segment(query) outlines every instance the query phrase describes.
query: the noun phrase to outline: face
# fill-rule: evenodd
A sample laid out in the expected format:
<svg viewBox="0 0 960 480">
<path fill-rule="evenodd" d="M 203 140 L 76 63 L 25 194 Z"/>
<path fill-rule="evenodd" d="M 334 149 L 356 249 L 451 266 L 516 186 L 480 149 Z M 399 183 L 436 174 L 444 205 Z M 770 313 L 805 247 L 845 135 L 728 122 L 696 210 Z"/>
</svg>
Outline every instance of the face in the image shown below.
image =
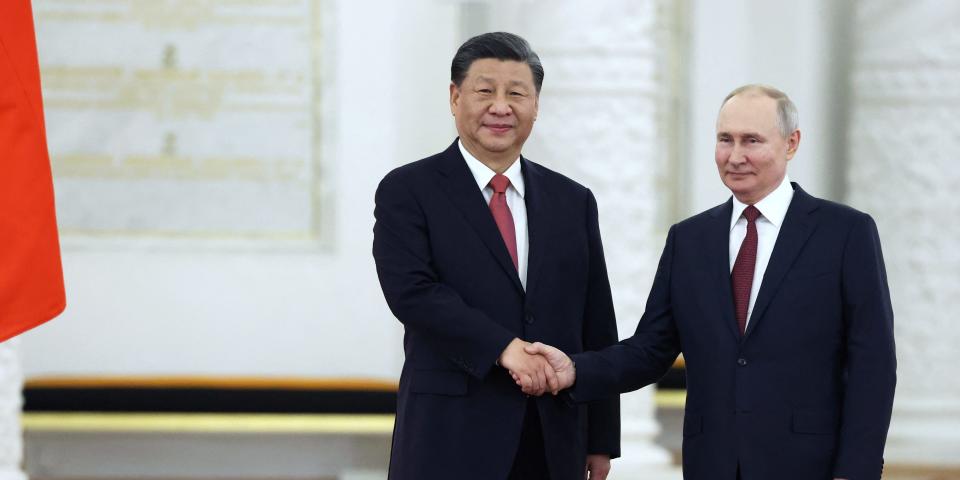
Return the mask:
<svg viewBox="0 0 960 480">
<path fill-rule="evenodd" d="M 721 179 L 739 201 L 748 204 L 755 204 L 779 186 L 786 173 L 787 163 L 795 155 L 800 139 L 800 133 L 797 129 L 784 139 L 778 126 L 776 100 L 763 95 L 746 92 L 732 98 L 722 107 L 717 120 L 717 129 L 715 159 Z"/>
<path fill-rule="evenodd" d="M 480 59 L 472 63 L 460 87 L 450 84 L 450 104 L 460 138 L 467 150 L 485 163 L 511 162 L 519 156 L 521 148 L 530 133 L 538 111 L 538 94 L 535 88 L 531 70 L 527 64 L 515 61 L 503 61 L 496 59 Z"/>
</svg>

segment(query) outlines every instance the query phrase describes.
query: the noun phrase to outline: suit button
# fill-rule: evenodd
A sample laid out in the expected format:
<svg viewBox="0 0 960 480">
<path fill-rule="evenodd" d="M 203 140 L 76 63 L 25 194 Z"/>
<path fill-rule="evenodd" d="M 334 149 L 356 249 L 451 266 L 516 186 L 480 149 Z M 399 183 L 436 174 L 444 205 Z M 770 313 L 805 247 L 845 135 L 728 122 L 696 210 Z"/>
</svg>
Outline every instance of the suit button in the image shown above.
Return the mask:
<svg viewBox="0 0 960 480">
<path fill-rule="evenodd" d="M 746 366 L 748 362 L 747 361 L 745 358 L 740 358 L 737 360 L 737 364 L 740 366 Z"/>
<path fill-rule="evenodd" d="M 528 313 L 526 316 L 525 321 L 529 326 L 535 322 L 534 316 L 532 314 Z"/>
</svg>

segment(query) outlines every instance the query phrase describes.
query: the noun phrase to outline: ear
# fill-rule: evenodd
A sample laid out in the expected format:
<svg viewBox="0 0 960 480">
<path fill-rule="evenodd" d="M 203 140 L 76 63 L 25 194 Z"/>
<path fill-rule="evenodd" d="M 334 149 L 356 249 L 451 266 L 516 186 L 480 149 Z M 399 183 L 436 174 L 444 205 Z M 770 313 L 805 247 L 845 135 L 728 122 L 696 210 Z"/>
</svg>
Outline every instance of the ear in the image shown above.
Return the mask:
<svg viewBox="0 0 960 480">
<path fill-rule="evenodd" d="M 451 82 L 449 87 L 450 97 L 450 105 L 451 113 L 455 116 L 456 112 L 456 108 L 458 104 L 460 96 L 460 90 L 455 83 Z"/>
<path fill-rule="evenodd" d="M 537 118 L 539 109 L 539 92 L 537 92 L 536 97 L 535 95 L 533 114 L 533 121 L 535 122 Z"/>
<path fill-rule="evenodd" d="M 786 156 L 787 160 L 792 159 L 795 154 L 799 146 L 801 135 L 801 133 L 799 129 L 793 131 L 787 139 L 787 149 Z"/>
</svg>

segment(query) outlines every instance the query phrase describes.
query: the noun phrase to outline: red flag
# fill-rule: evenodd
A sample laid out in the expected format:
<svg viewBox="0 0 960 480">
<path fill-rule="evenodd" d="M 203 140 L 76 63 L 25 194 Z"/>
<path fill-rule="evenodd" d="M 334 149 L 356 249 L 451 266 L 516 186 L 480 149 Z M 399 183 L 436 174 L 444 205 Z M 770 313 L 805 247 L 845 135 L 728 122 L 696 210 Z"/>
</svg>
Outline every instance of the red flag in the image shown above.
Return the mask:
<svg viewBox="0 0 960 480">
<path fill-rule="evenodd" d="M 30 0 L 0 0 L 0 342 L 54 318 L 66 308 L 50 165 L 46 144 L 39 71 Z"/>
</svg>

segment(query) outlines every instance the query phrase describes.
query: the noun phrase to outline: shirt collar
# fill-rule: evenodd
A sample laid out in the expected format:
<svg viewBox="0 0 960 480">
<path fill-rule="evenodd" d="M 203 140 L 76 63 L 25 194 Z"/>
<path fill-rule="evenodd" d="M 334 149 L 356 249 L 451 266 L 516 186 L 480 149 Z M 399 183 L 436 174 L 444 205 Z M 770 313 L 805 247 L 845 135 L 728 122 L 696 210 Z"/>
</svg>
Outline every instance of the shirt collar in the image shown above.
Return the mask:
<svg viewBox="0 0 960 480">
<path fill-rule="evenodd" d="M 761 213 L 762 217 L 774 225 L 779 228 L 783 222 L 794 192 L 788 175 L 785 175 L 779 186 L 765 197 L 754 205 Z M 748 205 L 741 202 L 734 195 L 732 198 L 733 205 L 730 224 L 731 231 L 741 217 L 743 212 Z"/>
<path fill-rule="evenodd" d="M 481 190 L 486 189 L 490 181 L 497 173 L 491 169 L 477 159 L 466 150 L 461 141 L 458 140 L 458 146 L 462 155 Z M 510 180 L 510 184 L 519 194 L 522 199 L 525 193 L 525 186 L 522 174 L 521 163 L 518 157 L 503 174 Z"/>
</svg>

